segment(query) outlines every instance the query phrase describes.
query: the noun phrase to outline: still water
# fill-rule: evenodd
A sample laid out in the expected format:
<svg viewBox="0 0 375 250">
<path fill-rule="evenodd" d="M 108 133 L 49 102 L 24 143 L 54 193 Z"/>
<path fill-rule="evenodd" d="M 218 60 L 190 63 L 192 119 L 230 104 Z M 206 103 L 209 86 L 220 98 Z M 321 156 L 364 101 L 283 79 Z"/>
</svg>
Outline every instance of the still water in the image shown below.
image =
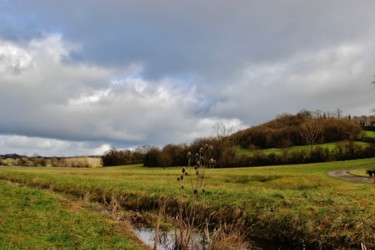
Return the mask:
<svg viewBox="0 0 375 250">
<path fill-rule="evenodd" d="M 157 243 L 157 250 L 173 250 L 174 244 L 175 234 L 172 230 L 168 232 L 162 232 Z M 133 230 L 140 240 L 141 239 L 147 246 L 153 247 L 154 245 L 155 233 L 155 229 L 143 228 L 139 228 Z M 251 241 L 251 249 L 256 250 L 275 250 L 290 249 L 286 247 L 272 242 L 258 241 Z M 206 249 L 202 244 L 202 237 L 199 235 L 194 235 L 192 239 L 192 245 L 191 249 L 202 250 Z M 245 249 L 237 249 L 240 250 L 247 250 Z"/>
</svg>

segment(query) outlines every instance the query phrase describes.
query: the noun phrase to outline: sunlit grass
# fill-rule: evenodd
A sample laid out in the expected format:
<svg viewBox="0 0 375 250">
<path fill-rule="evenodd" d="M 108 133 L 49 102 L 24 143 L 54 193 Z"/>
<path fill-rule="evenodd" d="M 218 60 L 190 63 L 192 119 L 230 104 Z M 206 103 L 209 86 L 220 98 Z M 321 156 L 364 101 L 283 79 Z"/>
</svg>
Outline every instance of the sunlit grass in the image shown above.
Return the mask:
<svg viewBox="0 0 375 250">
<path fill-rule="evenodd" d="M 238 148 L 237 152 L 241 157 L 241 155 L 246 156 L 253 156 L 255 152 L 262 152 L 268 155 L 272 153 L 281 155 L 283 154 L 283 150 L 282 148 L 278 148 L 258 149 L 252 149 Z M 303 145 L 301 146 L 294 146 L 287 148 L 288 152 L 289 153 L 301 151 L 310 151 L 312 146 L 308 145 Z M 319 147 L 323 149 L 327 149 L 331 151 L 336 148 L 337 142 L 333 142 L 331 143 L 317 144 L 312 147 Z M 367 142 L 356 141 L 355 144 L 363 147 L 368 146 Z M 374 134 L 375 136 L 375 131 Z"/>
<path fill-rule="evenodd" d="M 273 239 L 292 239 L 321 242 L 335 242 L 335 244 L 347 244 L 364 240 L 371 246 L 375 246 L 375 237 L 371 232 L 375 231 L 375 199 L 369 197 L 373 196 L 374 186 L 369 184 L 355 183 L 338 180 L 326 175 L 328 171 L 366 165 L 366 167 L 375 166 L 375 158 L 358 160 L 309 164 L 244 168 L 222 169 L 210 169 L 206 170 L 207 182 L 205 200 L 207 209 L 212 212 L 219 213 L 228 217 L 233 209 L 240 209 L 244 211 L 251 226 L 248 234 Z M 164 168 L 146 168 L 139 165 L 129 166 L 111 167 L 91 169 L 51 168 L 6 168 L 0 170 L 0 178 L 7 179 L 71 194 L 81 197 L 87 197 L 93 200 L 100 200 L 115 198 L 121 201 L 124 206 L 134 209 L 154 209 L 160 197 L 164 196 L 184 202 L 191 202 L 191 187 L 187 179 L 184 190 L 179 189 L 177 178 L 181 173 L 181 167 Z M 366 229 L 359 233 L 357 226 Z"/>
<path fill-rule="evenodd" d="M 142 249 L 136 243 L 129 239 L 129 229 L 125 226 L 115 222 L 103 216 L 96 212 L 86 209 L 80 201 L 72 201 L 58 194 L 52 193 L 46 190 L 42 190 L 25 186 L 21 186 L 2 180 L 0 184 L 0 249 Z"/>
<path fill-rule="evenodd" d="M 375 131 L 364 131 L 364 135 L 367 137 L 370 137 L 375 138 Z"/>
</svg>

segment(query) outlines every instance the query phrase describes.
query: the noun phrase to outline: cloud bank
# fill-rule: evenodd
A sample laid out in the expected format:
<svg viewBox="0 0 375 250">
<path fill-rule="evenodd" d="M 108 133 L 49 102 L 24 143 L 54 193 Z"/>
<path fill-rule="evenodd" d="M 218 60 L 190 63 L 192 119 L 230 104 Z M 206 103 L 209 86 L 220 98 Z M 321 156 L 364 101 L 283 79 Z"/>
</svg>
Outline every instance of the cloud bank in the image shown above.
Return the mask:
<svg viewBox="0 0 375 250">
<path fill-rule="evenodd" d="M 28 154 L 58 155 L 101 154 L 112 146 L 123 148 L 146 144 L 159 145 L 190 142 L 195 138 L 212 135 L 214 124 L 221 123 L 237 129 L 265 122 L 284 112 L 295 113 L 302 109 L 333 111 L 338 108 L 351 115 L 369 114 L 375 104 L 373 100 L 375 89 L 372 85 L 375 61 L 375 29 L 374 2 L 369 0 L 358 3 L 351 1 L 319 1 L 307 2 L 294 0 L 282 1 L 240 1 L 236 3 L 220 0 L 214 3 L 198 1 L 180 2 L 167 0 L 147 1 L 56 1 L 12 1 L 0 0 L 0 153 L 22 152 Z"/>
</svg>

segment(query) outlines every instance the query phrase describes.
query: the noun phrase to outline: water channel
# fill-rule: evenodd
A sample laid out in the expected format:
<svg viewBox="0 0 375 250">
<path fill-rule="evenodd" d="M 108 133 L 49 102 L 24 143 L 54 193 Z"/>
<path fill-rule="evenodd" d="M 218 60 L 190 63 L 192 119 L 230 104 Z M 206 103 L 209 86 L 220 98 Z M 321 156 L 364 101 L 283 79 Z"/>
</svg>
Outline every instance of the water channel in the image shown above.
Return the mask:
<svg viewBox="0 0 375 250">
<path fill-rule="evenodd" d="M 175 237 L 175 233 L 172 231 L 167 232 L 162 232 L 157 243 L 157 250 L 173 250 Z M 154 245 L 155 233 L 155 229 L 145 228 L 135 228 L 133 230 L 137 237 L 144 242 L 147 246 L 153 247 Z M 277 250 L 290 249 L 289 247 L 280 245 L 273 242 L 269 242 L 260 240 L 252 240 L 250 246 L 251 244 L 251 249 L 256 250 Z M 201 250 L 206 249 L 202 243 L 202 237 L 199 235 L 194 235 L 192 239 L 192 249 Z M 237 249 L 240 250 L 247 250 L 245 249 Z"/>
</svg>

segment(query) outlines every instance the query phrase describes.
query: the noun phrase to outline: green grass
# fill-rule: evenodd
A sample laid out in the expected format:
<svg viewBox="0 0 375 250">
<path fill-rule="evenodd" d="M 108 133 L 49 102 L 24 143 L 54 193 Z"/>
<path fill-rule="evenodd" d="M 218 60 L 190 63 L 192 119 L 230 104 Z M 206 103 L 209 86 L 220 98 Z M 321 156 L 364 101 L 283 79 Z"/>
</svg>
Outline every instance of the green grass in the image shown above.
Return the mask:
<svg viewBox="0 0 375 250">
<path fill-rule="evenodd" d="M 364 131 L 364 135 L 367 137 L 375 138 L 375 131 Z"/>
<path fill-rule="evenodd" d="M 283 149 L 279 148 L 258 149 L 253 150 L 242 148 L 238 148 L 237 152 L 239 156 L 252 156 L 256 152 L 262 152 L 268 155 L 272 153 L 282 155 L 283 153 Z M 305 145 L 301 146 L 293 146 L 289 148 L 288 149 L 288 153 L 305 150 L 304 151 L 308 151 L 312 150 L 310 145 Z M 312 147 L 320 147 L 324 149 L 327 149 L 331 151 L 336 147 L 337 142 L 333 142 L 331 143 L 317 144 Z M 369 143 L 358 141 L 354 143 L 361 146 L 367 146 L 368 144 Z"/>
<path fill-rule="evenodd" d="M 375 171 L 375 165 L 369 165 L 371 166 L 362 167 L 357 169 L 353 169 L 349 171 L 349 173 L 357 176 L 368 177 L 369 175 L 365 172 L 368 170 L 370 170 Z"/>
<path fill-rule="evenodd" d="M 366 165 L 363 169 L 375 166 L 375 158 L 358 160 L 310 164 L 227 169 L 208 169 L 206 173 L 207 177 L 207 191 L 205 199 L 205 209 L 201 211 L 203 218 L 212 212 L 226 220 L 231 220 L 237 211 L 243 211 L 243 217 L 249 227 L 249 235 L 273 240 L 303 242 L 313 247 L 323 246 L 328 247 L 332 244 L 336 247 L 350 246 L 364 240 L 369 247 L 375 247 L 375 221 L 374 217 L 375 211 L 374 185 L 342 181 L 326 176 L 328 171 Z M 161 196 L 167 197 L 172 201 L 178 201 L 184 203 L 192 202 L 191 190 L 189 181 L 185 180 L 186 189 L 182 190 L 178 188 L 177 178 L 181 173 L 181 168 L 146 168 L 139 166 L 122 166 L 93 169 L 45 168 L 6 168 L 0 169 L 0 178 L 19 182 L 31 186 L 36 186 L 74 195 L 78 197 L 99 201 L 117 199 L 122 206 L 137 210 L 150 210 L 155 209 Z M 170 206 L 170 212 L 176 207 Z"/>
<path fill-rule="evenodd" d="M 128 228 L 105 217 L 96 212 L 91 211 L 82 207 L 82 202 L 68 200 L 62 196 L 48 191 L 19 185 L 2 180 L 0 180 L 0 249 L 142 249 L 135 242 L 129 239 L 129 230 Z"/>
</svg>

